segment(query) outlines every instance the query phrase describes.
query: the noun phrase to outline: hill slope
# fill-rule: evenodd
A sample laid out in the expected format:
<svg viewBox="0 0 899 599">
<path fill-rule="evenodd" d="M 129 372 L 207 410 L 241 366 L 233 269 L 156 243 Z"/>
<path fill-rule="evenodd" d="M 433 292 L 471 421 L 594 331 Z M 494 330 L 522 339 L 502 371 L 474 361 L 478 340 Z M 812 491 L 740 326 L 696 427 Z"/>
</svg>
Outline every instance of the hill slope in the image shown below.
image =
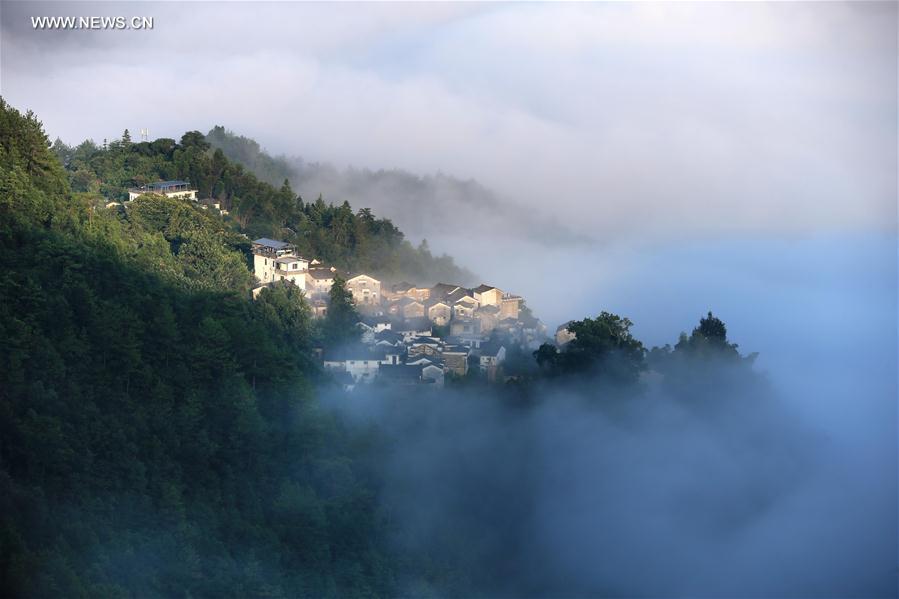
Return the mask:
<svg viewBox="0 0 899 599">
<path fill-rule="evenodd" d="M 263 180 L 276 185 L 286 180 L 306 198 L 322 197 L 371 208 L 379 214 L 390 215 L 404 231 L 418 238 L 441 239 L 448 243 L 489 238 L 520 238 L 554 245 L 584 242 L 583 237 L 572 232 L 571 228 L 546 211 L 534 206 L 526 208 L 508 201 L 474 180 L 465 180 L 442 174 L 421 176 L 399 169 L 338 169 L 327 163 L 309 162 L 300 158 L 274 157 L 265 152 L 256 141 L 216 126 L 206 136 L 206 141 L 232 161 L 242 165 Z"/>
<path fill-rule="evenodd" d="M 163 179 L 187 179 L 197 188 L 199 197 L 217 202 L 231 214 L 225 219 L 232 231 L 244 233 L 251 238 L 268 237 L 287 240 L 297 245 L 302 253 L 350 271 L 365 271 L 390 281 L 409 279 L 425 284 L 445 280 L 473 284 L 474 278 L 470 272 L 457 266 L 449 256 L 433 256 L 425 242 L 415 248 L 389 219 L 376 217 L 369 208 L 354 211 L 348 203 L 333 205 L 322 201 L 306 202 L 294 192 L 286 181 L 277 186 L 261 181 L 251 172 L 229 160 L 222 151 L 210 147 L 200 132 L 187 132 L 178 143 L 171 139 L 158 139 L 152 142 L 133 143 L 126 131 L 121 140 L 116 140 L 101 148 L 89 141 L 72 148 L 57 139 L 52 148 L 66 168 L 73 190 L 111 199 L 126 199 L 128 187 Z"/>
<path fill-rule="evenodd" d="M 320 412 L 310 390 L 319 373 L 311 360 L 309 310 L 299 293 L 286 288 L 263 292 L 255 303 L 244 298 L 248 274 L 234 233 L 214 218 L 181 201 L 141 200 L 125 214 L 96 208 L 93 194 L 70 192 L 65 171 L 50 152 L 39 122 L 0 101 L 0 334 L 6 349 L 0 356 L 0 595 L 33 597 L 221 595 L 320 596 L 389 595 L 392 566 L 365 461 L 372 452 L 370 439 L 348 432 L 334 416 Z M 95 159 L 114 158 L 109 149 Z"/>
</svg>

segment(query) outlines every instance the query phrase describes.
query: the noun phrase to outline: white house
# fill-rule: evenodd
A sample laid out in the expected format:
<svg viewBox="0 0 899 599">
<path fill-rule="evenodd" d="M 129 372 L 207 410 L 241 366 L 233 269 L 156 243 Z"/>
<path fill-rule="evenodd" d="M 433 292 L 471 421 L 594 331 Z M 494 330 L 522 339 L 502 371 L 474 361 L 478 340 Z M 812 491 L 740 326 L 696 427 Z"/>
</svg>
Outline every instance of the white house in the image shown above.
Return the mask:
<svg viewBox="0 0 899 599">
<path fill-rule="evenodd" d="M 457 319 L 469 319 L 473 317 L 475 311 L 478 307 L 478 302 L 469 296 L 464 296 L 457 301 L 453 306 L 453 316 Z"/>
<path fill-rule="evenodd" d="M 305 274 L 306 280 L 306 290 L 310 295 L 319 296 L 327 295 L 330 291 L 333 285 L 335 277 L 335 271 L 329 268 L 323 268 L 317 267 L 307 270 Z"/>
<path fill-rule="evenodd" d="M 129 201 L 133 200 L 142 195 L 151 194 L 163 195 L 170 198 L 177 198 L 197 201 L 197 191 L 191 188 L 188 181 L 176 180 L 169 181 L 161 181 L 135 188 L 128 189 Z"/>
<path fill-rule="evenodd" d="M 276 281 L 283 281 L 290 282 L 305 291 L 306 287 L 306 272 L 308 268 L 308 261 L 294 255 L 278 257 L 274 262 L 275 267 L 272 275 Z"/>
<path fill-rule="evenodd" d="M 519 318 L 520 313 L 523 303 L 523 299 L 519 296 L 511 294 L 504 294 L 501 303 L 500 319 L 512 318 L 515 319 Z"/>
<path fill-rule="evenodd" d="M 480 305 L 484 306 L 489 305 L 498 306 L 502 303 L 503 292 L 497 288 L 483 284 L 472 290 L 473 297 L 478 301 Z"/>
<path fill-rule="evenodd" d="M 381 282 L 378 280 L 366 274 L 359 274 L 347 280 L 346 284 L 346 288 L 352 295 L 354 303 L 358 306 L 376 306 L 381 304 Z"/>
<path fill-rule="evenodd" d="M 452 319 L 452 310 L 451 305 L 443 301 L 438 301 L 428 306 L 427 311 L 427 318 L 436 325 L 443 326 L 447 324 Z"/>
<path fill-rule="evenodd" d="M 495 368 L 504 362 L 506 354 L 506 351 L 503 345 L 497 344 L 481 346 L 479 363 L 481 371 L 487 371 L 491 368 Z"/>
<path fill-rule="evenodd" d="M 270 238 L 262 238 L 252 241 L 252 250 L 254 257 L 254 273 L 258 281 L 263 284 L 267 284 L 279 280 L 284 280 L 275 276 L 276 266 L 276 260 L 283 257 L 295 256 L 295 247 L 287 242 L 269 239 Z M 305 284 L 301 288 L 305 289 Z"/>
<path fill-rule="evenodd" d="M 326 370 L 347 372 L 356 383 L 368 383 L 376 379 L 381 364 L 388 364 L 398 361 L 394 358 L 388 358 L 385 353 L 376 349 L 369 349 L 362 346 L 356 346 L 337 353 L 326 356 L 323 361 L 323 365 Z"/>
</svg>

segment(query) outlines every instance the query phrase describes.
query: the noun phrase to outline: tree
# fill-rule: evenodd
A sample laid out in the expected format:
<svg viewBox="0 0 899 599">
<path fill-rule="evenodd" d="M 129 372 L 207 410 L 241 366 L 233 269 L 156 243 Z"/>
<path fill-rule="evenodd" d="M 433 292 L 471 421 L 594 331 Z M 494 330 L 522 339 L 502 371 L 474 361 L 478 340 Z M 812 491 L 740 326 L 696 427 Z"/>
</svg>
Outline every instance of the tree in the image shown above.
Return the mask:
<svg viewBox="0 0 899 599">
<path fill-rule="evenodd" d="M 346 288 L 345 281 L 340 275 L 336 275 L 329 296 L 330 300 L 324 326 L 325 337 L 324 342 L 327 347 L 338 347 L 359 339 L 360 334 L 357 324 L 360 318 L 355 308 L 351 294 Z"/>
<path fill-rule="evenodd" d="M 204 135 L 198 131 L 189 131 L 183 135 L 180 141 L 181 146 L 186 149 L 195 147 L 202 151 L 209 149 L 210 145 L 205 139 Z"/>
<path fill-rule="evenodd" d="M 694 328 L 690 336 L 682 335 L 679 341 L 675 346 L 675 351 L 678 352 L 703 355 L 707 357 L 713 357 L 729 359 L 735 359 L 740 357 L 737 344 L 730 344 L 727 339 L 727 330 L 724 322 L 715 317 L 710 310 L 705 317 L 700 319 L 699 327 Z"/>
<path fill-rule="evenodd" d="M 656 372 L 663 374 L 663 386 L 672 396 L 695 405 L 703 405 L 709 402 L 719 403 L 733 397 L 746 397 L 752 395 L 752 390 L 757 390 L 766 382 L 751 367 L 757 355 L 740 356 L 737 344 L 728 343 L 725 324 L 709 311 L 691 334 L 681 333 L 675 346 L 654 347 L 648 354 L 648 365 Z"/>
<path fill-rule="evenodd" d="M 552 372 L 557 368 L 558 364 L 559 351 L 555 346 L 549 343 L 544 343 L 532 353 L 539 367 L 546 372 Z"/>
<path fill-rule="evenodd" d="M 714 340 L 722 342 L 726 342 L 726 326 L 721 320 L 713 316 L 712 312 L 709 311 L 706 318 L 701 318 L 699 327 L 693 330 L 694 335 L 698 334 L 709 340 Z"/>
<path fill-rule="evenodd" d="M 623 383 L 634 383 L 645 368 L 645 350 L 642 343 L 633 337 L 630 330 L 633 324 L 629 319 L 604 311 L 595 319 L 588 318 L 570 323 L 567 329 L 577 336 L 565 346 L 563 351 L 554 356 L 551 346 L 540 348 L 535 355 L 542 367 L 547 368 L 552 373 L 596 376 L 608 382 Z"/>
</svg>

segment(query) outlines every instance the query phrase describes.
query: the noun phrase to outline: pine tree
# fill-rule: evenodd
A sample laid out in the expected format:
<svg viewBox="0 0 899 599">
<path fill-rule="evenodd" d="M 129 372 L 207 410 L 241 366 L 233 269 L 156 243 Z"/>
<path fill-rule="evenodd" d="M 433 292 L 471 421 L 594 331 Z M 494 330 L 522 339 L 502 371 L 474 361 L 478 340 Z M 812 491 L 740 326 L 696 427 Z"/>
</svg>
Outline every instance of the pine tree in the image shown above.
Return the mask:
<svg viewBox="0 0 899 599">
<path fill-rule="evenodd" d="M 345 287 L 345 280 L 337 274 L 330 292 L 330 301 L 324 327 L 325 333 L 325 343 L 333 348 L 358 340 L 359 336 L 359 331 L 357 327 L 359 316 L 353 304 L 352 295 Z"/>
</svg>

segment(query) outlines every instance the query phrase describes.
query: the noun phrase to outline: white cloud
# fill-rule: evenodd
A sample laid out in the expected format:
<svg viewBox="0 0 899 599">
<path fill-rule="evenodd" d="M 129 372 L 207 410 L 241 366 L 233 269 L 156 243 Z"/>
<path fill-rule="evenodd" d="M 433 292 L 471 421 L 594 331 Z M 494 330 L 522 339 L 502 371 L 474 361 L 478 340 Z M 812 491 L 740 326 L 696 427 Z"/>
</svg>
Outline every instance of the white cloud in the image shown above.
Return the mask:
<svg viewBox="0 0 899 599">
<path fill-rule="evenodd" d="M 893 226 L 895 222 L 896 146 L 895 5 L 714 3 L 710 4 L 421 5 L 415 4 L 357 5 L 207 3 L 168 5 L 116 5 L 117 12 L 157 14 L 153 32 L 69 32 L 48 43 L 47 33 L 18 28 L 10 20 L 32 9 L 5 10 L 3 60 L 3 94 L 14 104 L 36 110 L 51 133 L 73 142 L 83 137 L 116 136 L 123 128 L 149 127 L 155 134 L 171 136 L 220 123 L 255 138 L 272 150 L 357 166 L 402 168 L 475 177 L 527 209 L 551 208 L 578 229 L 606 236 L 648 236 L 745 230 L 786 231 Z M 103 5 L 68 5 L 65 14 L 108 14 Z"/>
</svg>

